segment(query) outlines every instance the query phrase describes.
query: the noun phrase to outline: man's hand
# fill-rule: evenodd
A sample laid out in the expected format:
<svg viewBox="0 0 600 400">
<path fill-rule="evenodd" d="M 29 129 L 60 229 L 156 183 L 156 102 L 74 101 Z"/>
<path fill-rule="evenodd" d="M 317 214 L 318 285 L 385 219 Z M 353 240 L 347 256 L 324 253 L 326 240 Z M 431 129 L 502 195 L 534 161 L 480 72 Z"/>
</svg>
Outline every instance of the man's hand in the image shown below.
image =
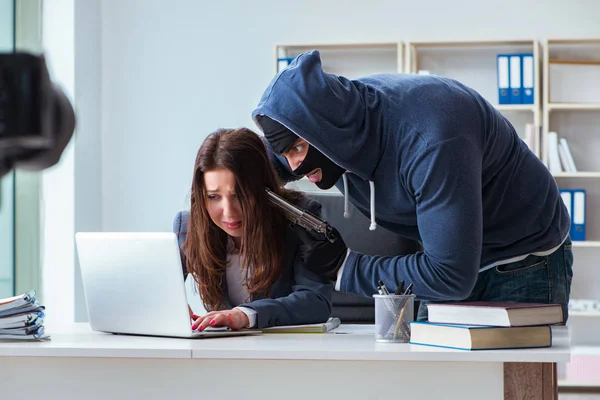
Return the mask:
<svg viewBox="0 0 600 400">
<path fill-rule="evenodd" d="M 296 233 L 302 243 L 300 247 L 300 256 L 307 269 L 308 269 L 319 275 L 324 277 L 331 281 L 337 280 L 337 272 L 344 262 L 348 248 L 337 230 L 332 227 L 333 233 L 337 238 L 332 244 L 322 235 L 314 232 L 310 232 L 299 226 L 294 224 L 292 228 Z"/>
<path fill-rule="evenodd" d="M 196 317 L 192 324 L 192 330 L 202 331 L 207 327 L 228 327 L 234 330 L 238 330 L 247 327 L 249 323 L 248 317 L 244 312 L 234 308 L 235 309 L 220 311 L 213 311 L 203 316 L 198 316 L 194 314 L 190 314 Z"/>
</svg>

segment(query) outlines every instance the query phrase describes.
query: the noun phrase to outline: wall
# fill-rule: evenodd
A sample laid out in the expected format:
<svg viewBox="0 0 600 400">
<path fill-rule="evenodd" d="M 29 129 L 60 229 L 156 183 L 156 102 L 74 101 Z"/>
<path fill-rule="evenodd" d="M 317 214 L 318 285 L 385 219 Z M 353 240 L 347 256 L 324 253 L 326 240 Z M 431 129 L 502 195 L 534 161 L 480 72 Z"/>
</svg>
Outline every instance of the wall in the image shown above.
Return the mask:
<svg viewBox="0 0 600 400">
<path fill-rule="evenodd" d="M 97 231 L 102 230 L 102 223 L 101 152 L 101 145 L 102 139 L 100 122 L 101 118 L 100 110 L 102 90 L 101 71 L 102 62 L 101 33 L 102 20 L 101 15 L 101 1 L 75 0 L 74 21 L 75 40 L 74 45 L 77 56 L 75 60 L 75 98 L 78 122 L 75 149 L 74 172 L 75 176 L 74 199 L 75 204 L 74 215 L 74 231 Z M 75 286 L 74 291 L 76 298 L 83 299 L 83 288 L 79 271 L 78 258 L 75 257 Z M 87 320 L 87 315 L 84 302 L 79 300 L 75 305 L 75 320 Z"/>
<path fill-rule="evenodd" d="M 0 52 L 12 52 L 14 43 L 14 0 L 0 0 Z"/>
<path fill-rule="evenodd" d="M 75 141 L 71 141 L 58 164 L 44 171 L 41 180 L 41 193 L 42 275 L 43 303 L 48 311 L 45 323 L 49 330 L 56 326 L 74 321 L 74 259 L 75 255 L 74 240 L 74 156 L 73 147 Z M 74 32 L 73 28 L 74 0 L 44 0 L 43 5 L 43 43 L 49 71 L 53 80 L 60 85 L 72 104 L 75 84 L 74 77 Z"/>
<path fill-rule="evenodd" d="M 12 173 L 3 177 L 0 181 L 0 298 L 10 297 L 14 295 L 14 176 Z M 14 7 L 13 0 L 0 0 L 0 53 L 7 52 L 12 52 L 14 47 Z"/>
<path fill-rule="evenodd" d="M 600 1 L 553 1 L 541 3 L 519 0 L 497 1 L 455 1 L 450 7 L 446 1 L 380 1 L 360 2 L 307 0 L 302 2 L 254 1 L 197 2 L 180 0 L 167 5 L 163 1 L 109 0 L 103 3 L 102 62 L 103 99 L 102 104 L 102 164 L 103 202 L 102 225 L 105 230 L 169 230 L 174 212 L 186 206 L 195 152 L 206 135 L 218 127 L 252 126 L 250 113 L 273 74 L 273 44 L 293 42 L 331 42 L 505 38 L 530 38 L 600 36 Z"/>
</svg>

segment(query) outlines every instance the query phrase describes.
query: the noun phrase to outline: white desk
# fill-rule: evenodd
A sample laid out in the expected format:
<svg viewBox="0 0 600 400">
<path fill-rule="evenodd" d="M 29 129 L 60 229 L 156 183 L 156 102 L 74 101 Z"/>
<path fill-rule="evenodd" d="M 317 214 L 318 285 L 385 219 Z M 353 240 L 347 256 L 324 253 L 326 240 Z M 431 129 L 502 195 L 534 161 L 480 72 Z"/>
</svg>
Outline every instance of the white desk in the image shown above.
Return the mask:
<svg viewBox="0 0 600 400">
<path fill-rule="evenodd" d="M 92 332 L 87 324 L 74 324 L 68 331 L 52 333 L 52 341 L 27 343 L 0 343 L 0 392 L 3 398 L 24 398 L 29 389 L 46 399 L 195 399 L 217 396 L 224 399 L 379 399 L 398 398 L 425 399 L 505 399 L 505 364 L 516 366 L 552 366 L 570 359 L 567 329 L 560 328 L 555 332 L 553 348 L 543 349 L 470 352 L 404 344 L 375 343 L 372 326 L 341 326 L 335 333 L 294 335 L 275 334 L 195 340 L 112 335 Z M 542 384 L 542 373 L 527 381 L 527 386 Z M 547 391 L 544 398 L 553 398 Z"/>
</svg>

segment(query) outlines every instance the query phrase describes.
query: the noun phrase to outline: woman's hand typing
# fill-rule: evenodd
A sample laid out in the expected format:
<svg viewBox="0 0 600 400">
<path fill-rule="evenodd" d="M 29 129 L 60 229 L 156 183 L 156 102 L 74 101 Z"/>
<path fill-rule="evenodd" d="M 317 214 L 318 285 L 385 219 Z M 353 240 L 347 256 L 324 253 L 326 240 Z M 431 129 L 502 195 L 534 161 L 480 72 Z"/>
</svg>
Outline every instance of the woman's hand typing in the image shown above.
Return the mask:
<svg viewBox="0 0 600 400">
<path fill-rule="evenodd" d="M 249 320 L 246 314 L 238 309 L 235 308 L 230 310 L 212 311 L 203 316 L 198 316 L 194 314 L 192 318 L 197 317 L 192 323 L 192 330 L 202 331 L 207 327 L 228 327 L 234 330 L 245 328 L 249 325 Z"/>
</svg>

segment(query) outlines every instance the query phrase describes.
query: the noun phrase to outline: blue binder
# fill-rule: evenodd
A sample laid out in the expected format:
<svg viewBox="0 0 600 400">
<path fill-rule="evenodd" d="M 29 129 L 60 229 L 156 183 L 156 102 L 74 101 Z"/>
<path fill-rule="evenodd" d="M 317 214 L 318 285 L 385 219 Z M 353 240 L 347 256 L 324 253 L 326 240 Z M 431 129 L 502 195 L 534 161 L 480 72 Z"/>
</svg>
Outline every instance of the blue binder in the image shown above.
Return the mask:
<svg viewBox="0 0 600 400">
<path fill-rule="evenodd" d="M 572 211 L 570 235 L 573 241 L 586 241 L 586 191 L 583 189 L 575 189 L 571 190 L 572 194 Z"/>
<path fill-rule="evenodd" d="M 278 60 L 278 72 L 280 72 L 288 66 L 295 58 L 293 57 L 279 57 Z"/>
<path fill-rule="evenodd" d="M 534 102 L 534 60 L 533 54 L 522 54 L 521 57 L 522 61 L 521 66 L 522 80 L 521 78 L 522 86 L 522 104 L 533 104 Z"/>
<path fill-rule="evenodd" d="M 522 89 L 521 58 L 521 54 L 509 54 L 509 70 L 510 92 L 510 104 L 522 104 Z"/>
<path fill-rule="evenodd" d="M 569 213 L 571 223 L 569 233 L 572 241 L 586 241 L 586 229 L 585 225 L 586 211 L 586 191 L 583 189 L 560 189 L 560 195 Z"/>
<path fill-rule="evenodd" d="M 572 216 L 573 212 L 572 207 L 572 195 L 571 190 L 565 189 L 560 189 L 559 192 L 564 204 L 566 207 L 571 220 L 572 220 Z"/>
<path fill-rule="evenodd" d="M 499 97 L 498 102 L 500 104 L 510 104 L 509 81 L 510 74 L 509 73 L 509 60 L 508 55 L 504 54 L 499 54 L 497 57 L 497 80 Z"/>
</svg>

